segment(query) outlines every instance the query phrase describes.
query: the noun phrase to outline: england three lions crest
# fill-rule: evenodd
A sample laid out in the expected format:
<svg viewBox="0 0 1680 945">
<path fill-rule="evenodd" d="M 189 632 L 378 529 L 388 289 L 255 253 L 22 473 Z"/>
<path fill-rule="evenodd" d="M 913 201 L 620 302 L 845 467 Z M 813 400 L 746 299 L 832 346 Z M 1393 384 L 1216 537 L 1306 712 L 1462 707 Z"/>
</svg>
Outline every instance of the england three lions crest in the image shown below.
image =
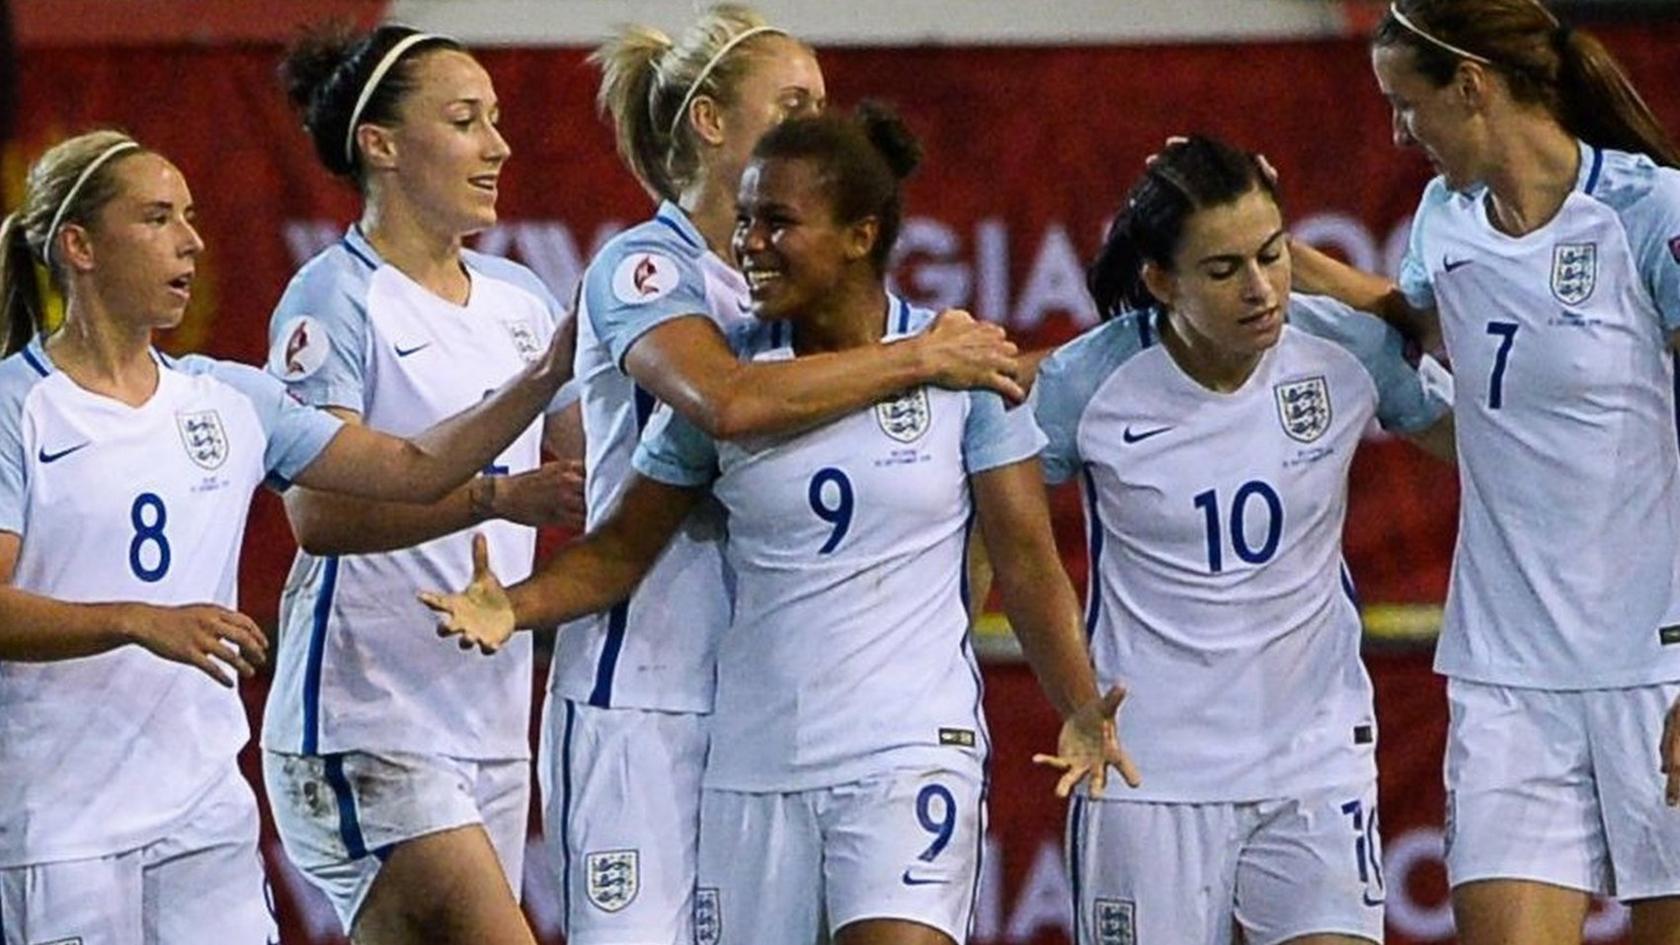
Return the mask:
<svg viewBox="0 0 1680 945">
<path fill-rule="evenodd" d="M 187 453 L 194 463 L 207 470 L 217 469 L 226 461 L 229 450 L 228 440 L 219 413 L 213 410 L 176 414 L 178 428 Z"/>
<path fill-rule="evenodd" d="M 1331 424 L 1332 411 L 1327 382 L 1322 375 L 1283 383 L 1274 386 L 1275 398 L 1282 427 L 1289 437 L 1303 443 L 1311 443 L 1323 436 Z"/>
<path fill-rule="evenodd" d="M 1099 945 L 1136 945 L 1135 914 L 1135 904 L 1128 900 L 1096 899 L 1094 921 Z"/>
<path fill-rule="evenodd" d="M 919 387 L 877 404 L 875 410 L 879 426 L 888 437 L 903 443 L 911 443 L 925 434 L 931 423 L 930 401 L 925 387 Z"/>
<path fill-rule="evenodd" d="M 1596 243 L 1561 243 L 1554 247 L 1551 287 L 1554 296 L 1565 305 L 1580 305 L 1592 295 L 1596 286 L 1597 260 Z"/>
<path fill-rule="evenodd" d="M 719 892 L 717 888 L 700 887 L 696 890 L 693 911 L 693 933 L 695 945 L 718 945 L 722 936 L 721 922 L 722 922 Z"/>
<path fill-rule="evenodd" d="M 639 892 L 639 853 L 635 849 L 592 853 L 586 855 L 587 896 L 591 904 L 606 912 L 617 912 L 628 906 Z"/>
</svg>

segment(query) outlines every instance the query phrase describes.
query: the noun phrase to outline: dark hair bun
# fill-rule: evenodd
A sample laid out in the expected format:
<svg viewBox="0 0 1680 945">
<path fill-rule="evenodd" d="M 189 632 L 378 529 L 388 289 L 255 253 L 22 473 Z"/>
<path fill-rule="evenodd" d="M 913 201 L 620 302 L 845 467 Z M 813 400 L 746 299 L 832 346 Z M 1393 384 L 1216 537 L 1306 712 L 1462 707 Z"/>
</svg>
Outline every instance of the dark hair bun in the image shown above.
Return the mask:
<svg viewBox="0 0 1680 945">
<path fill-rule="evenodd" d="M 857 120 L 869 140 L 898 179 L 902 180 L 910 176 L 920 164 L 924 153 L 921 145 L 897 113 L 888 106 L 874 101 L 865 101 L 857 107 Z"/>
<path fill-rule="evenodd" d="M 307 30 L 288 49 L 279 69 L 280 77 L 290 101 L 305 116 L 306 124 L 323 88 L 328 86 L 341 65 L 350 57 L 353 50 L 363 40 L 348 22 L 335 21 Z"/>
</svg>

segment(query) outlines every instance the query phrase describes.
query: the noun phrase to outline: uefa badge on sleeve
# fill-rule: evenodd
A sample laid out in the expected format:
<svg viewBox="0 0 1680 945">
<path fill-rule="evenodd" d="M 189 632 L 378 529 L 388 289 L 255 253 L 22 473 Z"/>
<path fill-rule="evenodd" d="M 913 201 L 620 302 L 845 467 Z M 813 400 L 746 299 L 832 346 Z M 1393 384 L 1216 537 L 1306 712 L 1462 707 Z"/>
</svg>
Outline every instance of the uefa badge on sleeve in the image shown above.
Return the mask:
<svg viewBox="0 0 1680 945">
<path fill-rule="evenodd" d="M 931 422 L 931 409 L 926 387 L 919 387 L 877 404 L 875 411 L 879 426 L 886 435 L 899 442 L 911 443 L 927 432 Z"/>
<path fill-rule="evenodd" d="M 226 461 L 229 449 L 226 433 L 218 413 L 213 410 L 179 413 L 176 416 L 178 428 L 188 455 L 195 464 L 207 470 L 217 469 Z"/>
<path fill-rule="evenodd" d="M 1094 920 L 1097 945 L 1136 945 L 1135 904 L 1131 900 L 1096 899 Z"/>
<path fill-rule="evenodd" d="M 695 945 L 717 945 L 721 940 L 721 906 L 718 888 L 701 887 L 696 889 L 693 913 L 693 932 Z"/>
<path fill-rule="evenodd" d="M 606 912 L 617 912 L 627 907 L 635 898 L 639 890 L 639 853 L 634 849 L 587 853 L 585 865 L 587 881 L 586 893 L 591 904 Z"/>
<path fill-rule="evenodd" d="M 1554 296 L 1565 305 L 1581 305 L 1592 295 L 1596 285 L 1597 257 L 1597 244 L 1590 243 L 1561 243 L 1554 247 L 1551 287 Z"/>
<path fill-rule="evenodd" d="M 1333 416 L 1327 382 L 1322 375 L 1309 378 L 1281 383 L 1273 388 L 1280 420 L 1285 433 L 1293 439 L 1303 443 L 1315 442 L 1328 430 Z"/>
<path fill-rule="evenodd" d="M 318 320 L 303 314 L 287 321 L 275 338 L 269 357 L 269 370 L 288 382 L 300 381 L 313 375 L 323 366 L 330 349 L 330 342 L 324 328 Z"/>
</svg>

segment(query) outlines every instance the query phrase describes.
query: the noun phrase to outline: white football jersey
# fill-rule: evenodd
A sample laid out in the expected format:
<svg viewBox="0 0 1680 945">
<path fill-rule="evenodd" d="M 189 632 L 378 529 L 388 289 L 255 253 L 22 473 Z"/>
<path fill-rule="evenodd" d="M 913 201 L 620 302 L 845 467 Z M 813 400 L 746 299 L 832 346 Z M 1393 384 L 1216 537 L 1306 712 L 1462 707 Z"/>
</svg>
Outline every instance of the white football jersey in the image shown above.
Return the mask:
<svg viewBox="0 0 1680 945">
<path fill-rule="evenodd" d="M 980 679 L 969 645 L 965 563 L 972 509 L 968 476 L 1036 456 L 1044 441 L 1027 409 L 1008 411 L 996 394 L 920 387 L 802 434 L 740 443 L 716 443 L 681 417 L 661 407 L 634 456 L 636 471 L 660 482 L 697 487 L 709 484 L 730 517 L 726 553 L 736 576 L 734 618 L 719 647 L 717 697 L 705 786 L 740 791 L 795 791 L 846 783 L 890 768 L 950 765 L 952 751 L 983 760 L 989 750 L 980 707 Z M 793 357 L 789 323 L 744 325 L 733 338 L 742 357 L 768 361 Z M 935 315 L 892 298 L 888 311 L 887 339 L 921 332 Z M 672 641 L 687 628 L 672 627 Z"/>
<path fill-rule="evenodd" d="M 641 335 L 672 319 L 697 315 L 710 317 L 725 331 L 749 319 L 744 277 L 713 252 L 681 209 L 667 201 L 653 218 L 620 234 L 603 248 L 586 270 L 579 305 L 575 376 L 580 388 L 587 447 L 589 527 L 594 527 L 611 512 L 629 479 L 633 449 L 657 402 L 623 370 L 624 355 Z M 708 502 L 691 516 L 629 599 L 606 611 L 569 623 L 558 636 L 550 679 L 550 695 L 603 708 L 619 706 L 682 712 L 708 712 L 712 709 L 717 638 L 730 619 L 730 583 L 721 548 L 724 520 L 716 505 Z"/>
<path fill-rule="evenodd" d="M 237 607 L 237 563 L 252 493 L 266 479 L 281 485 L 312 462 L 341 427 L 341 420 L 292 402 L 281 384 L 254 368 L 200 357 L 161 358 L 158 389 L 143 406 L 133 407 L 83 389 L 54 367 L 38 340 L 0 364 L 0 528 L 22 537 L 12 586 L 70 602 L 137 601 L 163 605 L 205 603 Z M 135 645 L 88 657 L 47 663 L 0 662 L 0 867 L 109 855 L 149 843 L 225 776 L 250 735 L 240 697 L 192 667 L 164 660 Z"/>
<path fill-rule="evenodd" d="M 1523 237 L 1506 236 L 1489 224 L 1484 190 L 1455 194 L 1438 178 L 1428 187 L 1414 223 L 1400 284 L 1415 305 L 1437 309 L 1455 376 L 1455 413 L 1462 494 L 1458 539 L 1436 669 L 1447 675 L 1491 684 L 1554 689 L 1626 687 L 1680 678 L 1680 453 L 1676 445 L 1674 375 L 1667 337 L 1680 326 L 1680 173 L 1637 155 L 1582 146 L 1578 185 L 1551 221 Z"/>
<path fill-rule="evenodd" d="M 1126 800 L 1239 803 L 1374 778 L 1375 727 L 1370 684 L 1359 658 L 1361 622 L 1341 550 L 1349 466 L 1363 431 L 1375 415 L 1390 429 L 1416 431 L 1440 419 L 1448 405 L 1432 399 L 1401 355 L 1401 338 L 1379 321 L 1321 297 L 1294 295 L 1282 335 L 1237 392 L 1213 392 L 1186 375 L 1159 340 L 1157 312 L 1125 314 L 1067 343 L 1043 363 L 1035 384 L 1032 405 L 1049 442 L 1043 458 L 1048 481 L 1080 477 L 1085 499 L 1090 565 L 1086 623 L 1100 684 L 1129 688 L 1118 731 L 1143 776 L 1142 788 L 1109 795 Z"/>
<path fill-rule="evenodd" d="M 434 636 L 435 617 L 416 599 L 417 590 L 462 588 L 471 578 L 471 534 L 484 533 L 498 571 L 510 584 L 529 575 L 535 548 L 535 529 L 497 519 L 396 552 L 318 557 L 299 551 L 282 595 L 275 677 L 265 712 L 262 746 L 273 751 L 311 755 L 357 750 L 421 753 L 480 760 L 527 757 L 532 665 L 530 636 L 521 635 L 491 659 Z M 470 300 L 462 307 L 441 299 L 380 258 L 354 226 L 344 238 L 309 261 L 290 283 L 271 320 L 269 369 L 305 404 L 354 410 L 368 427 L 399 436 L 412 436 L 482 400 L 544 353 L 561 310 L 532 272 L 510 261 L 467 251 L 462 257 L 471 280 Z M 510 444 L 485 472 L 516 475 L 540 464 L 541 424 L 535 423 Z"/>
</svg>

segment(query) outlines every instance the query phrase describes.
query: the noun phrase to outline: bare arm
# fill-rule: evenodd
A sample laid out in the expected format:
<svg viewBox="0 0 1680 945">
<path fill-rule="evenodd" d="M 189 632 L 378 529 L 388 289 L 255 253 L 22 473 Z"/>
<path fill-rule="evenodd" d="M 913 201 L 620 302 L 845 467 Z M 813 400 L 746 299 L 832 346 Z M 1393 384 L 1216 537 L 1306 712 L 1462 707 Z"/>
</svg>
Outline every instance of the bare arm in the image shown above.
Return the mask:
<svg viewBox="0 0 1680 945">
<path fill-rule="evenodd" d="M 796 432 L 867 406 L 908 387 L 926 383 L 958 389 L 979 388 L 993 389 L 1014 403 L 1025 398 L 1015 379 L 1015 348 L 996 325 L 976 322 L 964 312 L 945 312 L 928 332 L 905 340 L 777 362 L 742 363 L 713 322 L 703 316 L 677 318 L 654 327 L 633 343 L 625 357 L 625 370 L 636 382 L 712 437 L 727 440 L 759 435 Z"/>
<path fill-rule="evenodd" d="M 578 616 L 606 609 L 629 596 L 703 494 L 702 490 L 671 486 L 635 474 L 612 514 L 596 528 L 543 562 L 531 577 L 504 589 L 490 568 L 482 535 L 474 539 L 474 577 L 468 588 L 456 594 L 421 593 L 421 600 L 439 614 L 439 635 L 461 634 L 463 648 L 477 645 L 488 654 L 498 648 L 517 630 L 547 627 Z"/>
<path fill-rule="evenodd" d="M 1064 720 L 1058 759 L 1046 759 L 1068 771 L 1057 790 L 1063 796 L 1088 772 L 1094 793 L 1102 793 L 1108 764 L 1115 764 L 1129 785 L 1141 783 L 1135 768 L 1116 743 L 1113 716 L 1125 693 L 1121 688 L 1100 695 L 1083 636 L 1080 609 L 1055 547 L 1039 462 L 1036 457 L 971 476 L 982 536 L 989 553 L 1003 604 L 1027 659 L 1050 701 Z"/>
<path fill-rule="evenodd" d="M 139 644 L 160 657 L 195 666 L 224 686 L 234 685 L 228 667 L 247 679 L 266 658 L 266 639 L 253 622 L 242 614 L 209 604 L 166 607 L 137 603 L 69 603 L 9 586 L 21 548 L 21 538 L 13 532 L 0 532 L 0 661 L 45 662 L 80 658 L 107 652 L 129 644 Z"/>
<path fill-rule="evenodd" d="M 1416 342 L 1426 351 L 1440 350 L 1441 338 L 1437 313 L 1432 309 L 1423 310 L 1413 307 L 1398 287 L 1389 279 L 1353 268 L 1306 244 L 1291 242 L 1290 249 L 1292 258 L 1295 288 L 1300 291 L 1330 296 L 1349 306 L 1375 315 L 1393 325 L 1408 338 Z"/>
</svg>

